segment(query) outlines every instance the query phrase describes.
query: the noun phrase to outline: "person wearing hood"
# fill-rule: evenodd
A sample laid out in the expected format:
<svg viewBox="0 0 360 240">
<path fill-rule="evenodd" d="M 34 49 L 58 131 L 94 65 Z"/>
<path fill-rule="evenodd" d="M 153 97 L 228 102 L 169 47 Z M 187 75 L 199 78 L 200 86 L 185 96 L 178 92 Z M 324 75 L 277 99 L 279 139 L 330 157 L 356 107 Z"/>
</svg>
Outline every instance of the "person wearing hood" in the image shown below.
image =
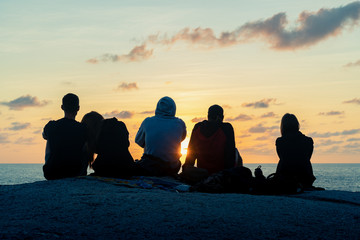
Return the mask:
<svg viewBox="0 0 360 240">
<path fill-rule="evenodd" d="M 188 148 L 188 151 L 185 163 L 183 167 L 183 173 L 190 169 L 195 165 L 195 161 L 197 160 L 197 167 L 201 169 L 206 169 L 210 175 L 211 174 L 219 172 L 223 170 L 232 168 L 236 166 L 236 159 L 242 162 L 241 158 L 236 149 L 235 146 L 234 130 L 231 124 L 223 122 L 224 115 L 223 114 L 223 108 L 218 105 L 213 105 L 208 110 L 208 119 L 198 123 L 194 126 L 191 136 Z M 242 166 L 242 163 L 237 164 Z"/>
<path fill-rule="evenodd" d="M 312 155 L 314 146 L 312 138 L 306 136 L 299 131 L 299 123 L 295 115 L 287 113 L 282 117 L 280 129 L 282 137 L 277 138 L 276 143 L 276 149 L 280 160 L 277 166 L 276 173 L 283 176 L 296 178 L 305 188 L 311 187 L 316 178 L 313 174 L 313 171 L 310 159 Z"/>
<path fill-rule="evenodd" d="M 144 153 L 141 159 L 135 162 L 137 169 L 138 175 L 156 176 L 173 175 L 179 171 L 181 164 L 179 159 L 181 156 L 180 149 L 181 151 L 181 142 L 186 138 L 186 127 L 184 122 L 175 116 L 176 110 L 176 105 L 173 99 L 169 97 L 163 97 L 158 101 L 154 116 L 146 118 L 142 123 L 135 137 L 135 141 L 140 147 L 144 148 Z"/>
</svg>

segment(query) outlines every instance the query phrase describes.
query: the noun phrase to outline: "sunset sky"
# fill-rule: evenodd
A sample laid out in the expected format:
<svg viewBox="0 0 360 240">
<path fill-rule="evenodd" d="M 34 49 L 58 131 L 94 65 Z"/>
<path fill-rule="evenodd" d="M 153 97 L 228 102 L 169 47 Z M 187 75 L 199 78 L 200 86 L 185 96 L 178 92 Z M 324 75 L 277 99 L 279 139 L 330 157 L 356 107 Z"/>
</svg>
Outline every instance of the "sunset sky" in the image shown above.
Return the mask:
<svg viewBox="0 0 360 240">
<path fill-rule="evenodd" d="M 194 124 L 206 117 L 208 107 L 214 104 L 224 106 L 225 120 L 234 126 L 236 145 L 246 163 L 274 163 L 278 161 L 275 148 L 275 139 L 280 136 L 279 126 L 282 115 L 288 112 L 296 115 L 301 123 L 300 131 L 314 139 L 315 147 L 312 163 L 360 163 L 360 1 L 319 0 L 285 1 L 258 0 L 254 1 L 188 1 L 137 0 L 127 1 L 33 1 L 0 1 L 0 163 L 44 163 L 45 142 L 41 135 L 43 127 L 49 120 L 64 117 L 60 108 L 62 96 L 70 92 L 79 95 L 81 107 L 77 117 L 79 121 L 85 113 L 94 110 L 108 117 L 116 117 L 125 123 L 130 133 L 130 150 L 134 158 L 139 158 L 143 150 L 134 143 L 135 135 L 143 119 L 153 115 L 157 101 L 164 96 L 171 96 L 177 104 L 177 116 L 185 121 L 189 138 Z"/>
</svg>

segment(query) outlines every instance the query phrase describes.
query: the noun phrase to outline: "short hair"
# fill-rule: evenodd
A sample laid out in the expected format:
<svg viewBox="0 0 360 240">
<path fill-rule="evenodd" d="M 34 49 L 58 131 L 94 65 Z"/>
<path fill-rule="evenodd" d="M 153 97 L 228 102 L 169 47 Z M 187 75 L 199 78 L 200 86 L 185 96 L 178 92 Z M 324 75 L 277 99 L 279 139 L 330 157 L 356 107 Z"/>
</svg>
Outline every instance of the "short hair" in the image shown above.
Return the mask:
<svg viewBox="0 0 360 240">
<path fill-rule="evenodd" d="M 295 132 L 299 131 L 300 127 L 299 121 L 298 120 L 294 114 L 291 114 L 287 113 L 282 117 L 280 129 L 281 130 L 281 134 L 283 135 L 288 133 Z"/>
<path fill-rule="evenodd" d="M 211 120 L 216 120 L 218 116 L 219 118 L 220 116 L 221 121 L 222 121 L 224 116 L 223 113 L 223 108 L 221 106 L 217 105 L 211 105 L 213 106 L 209 107 L 208 112 L 208 119 Z"/>
<path fill-rule="evenodd" d="M 66 112 L 74 113 L 78 111 L 79 109 L 79 100 L 78 96 L 72 93 L 69 93 L 65 95 L 62 100 L 62 109 Z"/>
</svg>

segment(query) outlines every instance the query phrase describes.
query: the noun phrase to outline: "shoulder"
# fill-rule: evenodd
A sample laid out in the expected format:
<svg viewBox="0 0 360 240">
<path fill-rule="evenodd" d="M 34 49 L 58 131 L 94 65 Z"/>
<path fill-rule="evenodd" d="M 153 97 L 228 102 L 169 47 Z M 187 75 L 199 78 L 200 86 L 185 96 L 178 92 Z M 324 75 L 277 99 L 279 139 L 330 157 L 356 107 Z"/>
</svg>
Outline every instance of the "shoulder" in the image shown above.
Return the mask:
<svg viewBox="0 0 360 240">
<path fill-rule="evenodd" d="M 278 137 L 276 140 L 275 144 L 278 145 L 280 145 L 283 141 L 283 137 Z"/>
<path fill-rule="evenodd" d="M 228 122 L 224 122 L 223 124 L 222 122 L 222 128 L 224 129 L 233 130 L 233 126 L 229 123 Z"/>
<path fill-rule="evenodd" d="M 193 132 L 194 131 L 200 127 L 206 124 L 206 120 L 204 120 L 204 121 L 196 123 L 193 128 Z"/>
</svg>

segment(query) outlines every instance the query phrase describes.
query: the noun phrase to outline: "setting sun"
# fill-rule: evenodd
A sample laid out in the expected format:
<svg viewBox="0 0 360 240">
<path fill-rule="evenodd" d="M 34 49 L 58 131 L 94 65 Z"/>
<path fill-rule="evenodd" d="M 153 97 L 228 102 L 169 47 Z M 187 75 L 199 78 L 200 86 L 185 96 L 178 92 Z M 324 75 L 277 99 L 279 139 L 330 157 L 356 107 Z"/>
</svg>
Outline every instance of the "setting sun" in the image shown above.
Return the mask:
<svg viewBox="0 0 360 240">
<path fill-rule="evenodd" d="M 187 153 L 189 141 L 191 139 L 187 138 L 181 143 L 181 151 L 180 151 L 182 155 L 182 157 L 185 157 Z"/>
</svg>

